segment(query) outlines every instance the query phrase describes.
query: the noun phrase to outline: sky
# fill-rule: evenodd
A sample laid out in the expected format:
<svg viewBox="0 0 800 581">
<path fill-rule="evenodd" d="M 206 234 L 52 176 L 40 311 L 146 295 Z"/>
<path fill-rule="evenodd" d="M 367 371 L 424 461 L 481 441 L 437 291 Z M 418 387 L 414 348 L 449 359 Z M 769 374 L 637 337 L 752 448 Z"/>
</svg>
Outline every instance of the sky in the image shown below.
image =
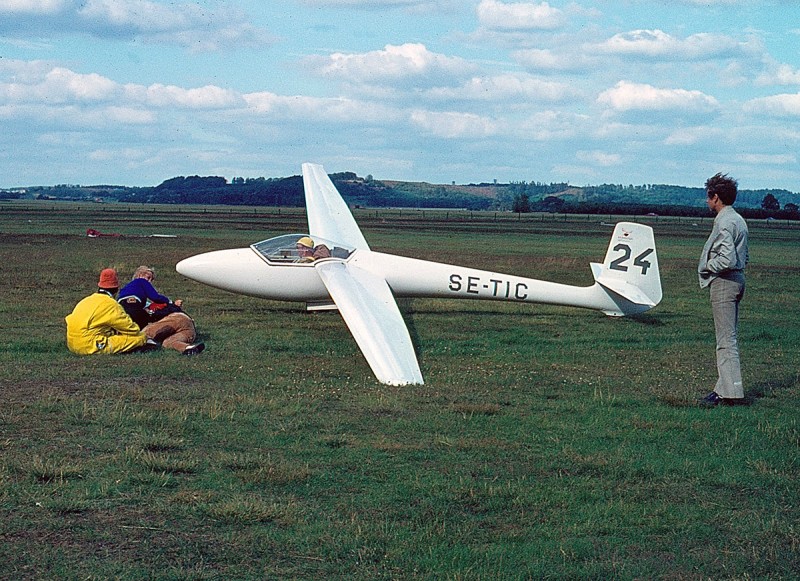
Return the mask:
<svg viewBox="0 0 800 581">
<path fill-rule="evenodd" d="M 447 0 L 0 0 L 0 188 L 58 184 L 151 186 L 176 176 L 279 177 L 299 174 L 302 162 L 322 163 L 329 173 L 347 171 L 380 179 L 443 183 L 514 182 L 567 182 L 574 185 L 621 184 L 668 184 L 699 187 L 715 172 L 729 173 L 746 189 L 779 188 L 800 192 L 800 2 L 775 0 L 561 1 Z"/>
</svg>

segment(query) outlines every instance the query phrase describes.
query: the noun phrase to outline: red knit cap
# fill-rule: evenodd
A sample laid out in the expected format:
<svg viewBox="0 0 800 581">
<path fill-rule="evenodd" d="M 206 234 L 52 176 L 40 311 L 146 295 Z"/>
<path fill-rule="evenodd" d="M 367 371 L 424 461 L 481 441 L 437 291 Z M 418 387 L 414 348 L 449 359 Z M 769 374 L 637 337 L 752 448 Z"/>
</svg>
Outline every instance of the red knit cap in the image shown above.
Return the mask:
<svg viewBox="0 0 800 581">
<path fill-rule="evenodd" d="M 99 280 L 98 287 L 102 289 L 112 289 L 119 288 L 119 284 L 117 275 L 116 271 L 112 268 L 106 268 L 101 271 Z"/>
</svg>

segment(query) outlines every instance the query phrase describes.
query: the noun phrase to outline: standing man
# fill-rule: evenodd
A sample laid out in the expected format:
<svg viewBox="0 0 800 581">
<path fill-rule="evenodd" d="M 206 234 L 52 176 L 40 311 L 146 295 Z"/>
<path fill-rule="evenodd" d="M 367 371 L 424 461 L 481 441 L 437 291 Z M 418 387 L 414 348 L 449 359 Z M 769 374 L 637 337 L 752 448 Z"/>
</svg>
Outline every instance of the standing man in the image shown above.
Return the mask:
<svg viewBox="0 0 800 581">
<path fill-rule="evenodd" d="M 69 350 L 79 355 L 123 353 L 141 348 L 147 343 L 147 337 L 114 299 L 119 287 L 117 272 L 111 268 L 101 270 L 97 291 L 80 301 L 66 318 L 67 332 L 66 337 Z"/>
<path fill-rule="evenodd" d="M 718 173 L 706 181 L 707 205 L 716 215 L 711 233 L 703 249 L 698 266 L 700 288 L 709 287 L 716 337 L 716 356 L 718 379 L 714 390 L 702 399 L 702 403 L 711 406 L 719 404 L 732 405 L 745 403 L 737 336 L 739 305 L 745 290 L 744 270 L 748 260 L 748 229 L 745 221 L 732 207 L 737 195 L 737 182 L 726 175 Z"/>
</svg>

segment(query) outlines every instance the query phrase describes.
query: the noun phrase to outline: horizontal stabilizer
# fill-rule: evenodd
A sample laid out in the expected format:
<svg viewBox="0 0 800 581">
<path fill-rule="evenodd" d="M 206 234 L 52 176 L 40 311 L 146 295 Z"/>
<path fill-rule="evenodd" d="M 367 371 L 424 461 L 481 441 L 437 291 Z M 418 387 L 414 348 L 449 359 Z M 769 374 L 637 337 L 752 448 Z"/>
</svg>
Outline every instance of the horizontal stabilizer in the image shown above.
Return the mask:
<svg viewBox="0 0 800 581">
<path fill-rule="evenodd" d="M 638 304 L 653 307 L 657 304 L 638 287 L 624 280 L 603 276 L 603 266 L 596 263 L 591 263 L 592 271 L 596 282 L 605 288 L 614 292 L 629 301 Z"/>
</svg>

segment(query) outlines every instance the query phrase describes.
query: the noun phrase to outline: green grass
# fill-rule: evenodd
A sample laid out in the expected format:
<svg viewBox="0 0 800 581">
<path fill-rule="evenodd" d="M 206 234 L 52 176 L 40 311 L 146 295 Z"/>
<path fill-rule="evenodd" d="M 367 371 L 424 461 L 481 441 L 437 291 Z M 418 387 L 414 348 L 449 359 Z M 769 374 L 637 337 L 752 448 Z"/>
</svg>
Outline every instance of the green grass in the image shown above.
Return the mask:
<svg viewBox="0 0 800 581">
<path fill-rule="evenodd" d="M 174 263 L 197 252 L 246 244 L 277 234 L 305 229 L 298 212 L 269 213 L 103 208 L 48 204 L 38 208 L 0 207 L 0 457 L 0 579 L 248 579 L 276 578 L 431 579 L 613 578 L 628 579 L 792 579 L 800 568 L 798 362 L 800 355 L 797 251 L 800 229 L 751 223 L 751 262 L 741 320 L 743 369 L 750 406 L 706 410 L 695 403 L 714 384 L 713 329 L 707 294 L 697 287 L 694 268 L 710 222 L 657 220 L 655 227 L 666 298 L 655 311 L 635 318 L 614 319 L 589 311 L 547 306 L 443 300 L 401 300 L 426 380 L 425 386 L 389 387 L 377 383 L 337 313 L 306 314 L 302 305 L 240 297 L 198 285 L 174 272 Z M 374 249 L 576 284 L 592 282 L 588 262 L 602 260 L 610 230 L 597 221 L 497 220 L 491 215 L 455 220 L 416 216 L 371 216 L 365 212 L 358 217 Z M 185 302 L 208 348 L 200 357 L 186 358 L 164 351 L 113 357 L 76 358 L 65 349 L 63 316 L 93 288 L 100 268 L 113 264 L 125 277 L 142 262 L 156 266 L 158 289 Z M 118 238 L 87 239 L 88 227 L 126 234 Z M 145 238 L 152 233 L 177 233 L 179 238 Z"/>
</svg>

